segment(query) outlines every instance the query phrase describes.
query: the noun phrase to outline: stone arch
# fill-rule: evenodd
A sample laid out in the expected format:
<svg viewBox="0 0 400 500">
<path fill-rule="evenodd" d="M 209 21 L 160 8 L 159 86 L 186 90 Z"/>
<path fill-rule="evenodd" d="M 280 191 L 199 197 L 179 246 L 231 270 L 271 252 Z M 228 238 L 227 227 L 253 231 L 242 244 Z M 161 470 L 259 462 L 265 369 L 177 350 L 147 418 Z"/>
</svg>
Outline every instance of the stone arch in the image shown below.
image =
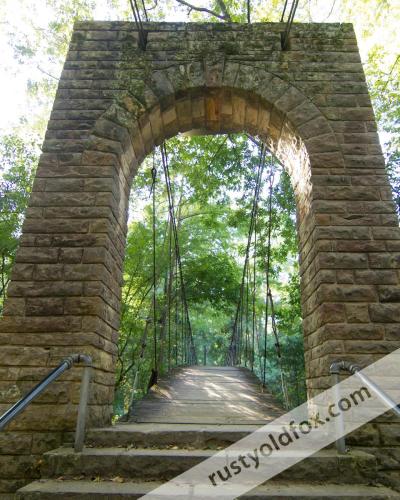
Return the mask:
<svg viewBox="0 0 400 500">
<path fill-rule="evenodd" d="M 343 156 L 335 135 L 327 119 L 310 100 L 294 86 L 263 69 L 237 63 L 208 67 L 207 61 L 202 61 L 195 72 L 192 65 L 176 65 L 166 70 L 158 70 L 149 76 L 144 103 L 126 94 L 108 108 L 95 123 L 84 155 L 89 159 L 93 154 L 94 162 L 99 162 L 99 155 L 115 154 L 120 165 L 118 199 L 114 212 L 121 233 L 112 239 L 121 243 L 125 238 L 128 203 L 128 194 L 133 177 L 146 155 L 165 140 L 179 133 L 191 131 L 203 134 L 246 132 L 258 136 L 278 158 L 288 171 L 296 194 L 300 245 L 301 273 L 303 280 L 303 308 L 305 312 L 305 324 L 314 322 L 311 308 L 318 306 L 314 301 L 309 307 L 307 301 L 316 290 L 316 271 L 311 264 L 315 256 L 312 237 L 315 226 L 315 215 L 312 210 L 313 182 L 318 187 L 317 177 L 324 178 L 332 163 L 337 169 L 344 166 Z M 251 73 L 255 77 L 251 86 L 245 76 Z M 117 266 L 121 269 L 122 263 L 120 256 Z M 190 79 L 194 71 L 197 77 Z"/>
<path fill-rule="evenodd" d="M 290 83 L 260 67 L 236 63 L 209 64 L 206 60 L 200 62 L 173 66 L 165 70 L 154 71 L 148 78 L 142 100 L 128 94 L 110 106 L 96 122 L 92 132 L 92 148 L 104 139 L 119 142 L 125 147 L 123 164 L 139 165 L 145 156 L 157 145 L 178 133 L 192 131 L 200 133 L 221 133 L 244 132 L 258 136 L 285 166 L 289 172 L 297 197 L 299 213 L 306 215 L 309 204 L 301 202 L 302 198 L 307 198 L 311 189 L 311 169 L 320 167 L 325 154 L 330 162 L 334 156 L 336 167 L 344 166 L 343 155 L 335 134 L 328 120 L 307 96 Z M 124 172 L 129 180 L 133 172 Z M 117 125 L 126 129 L 118 131 Z M 125 165 L 125 170 L 134 169 Z M 133 143 L 129 145 L 129 134 Z M 117 147 L 116 154 L 121 154 Z"/>
<path fill-rule="evenodd" d="M 400 313 L 399 274 L 400 232 L 376 132 L 376 127 L 353 32 L 348 25 L 324 27 L 324 42 L 318 34 L 319 25 L 293 25 L 290 51 L 280 51 L 280 24 L 250 26 L 150 24 L 146 53 L 135 50 L 136 33 L 132 23 L 77 23 L 59 85 L 22 234 L 0 328 L 0 409 L 6 409 L 63 357 L 75 351 L 91 353 L 96 363 L 90 409 L 91 424 L 107 424 L 111 414 L 128 196 L 135 169 L 155 145 L 181 131 L 195 130 L 210 133 L 244 131 L 259 135 L 283 162 L 291 175 L 297 197 L 301 264 L 303 320 L 308 389 L 311 395 L 328 386 L 328 364 L 339 357 L 366 365 L 400 345 L 398 329 Z M 33 457 L 61 442 L 61 431 L 74 429 L 80 373 L 74 369 L 39 404 L 33 406 L 8 428 L 26 440 L 22 457 Z M 209 49 L 209 33 L 213 32 L 215 53 Z M 249 35 L 260 45 L 252 47 Z"/>
</svg>

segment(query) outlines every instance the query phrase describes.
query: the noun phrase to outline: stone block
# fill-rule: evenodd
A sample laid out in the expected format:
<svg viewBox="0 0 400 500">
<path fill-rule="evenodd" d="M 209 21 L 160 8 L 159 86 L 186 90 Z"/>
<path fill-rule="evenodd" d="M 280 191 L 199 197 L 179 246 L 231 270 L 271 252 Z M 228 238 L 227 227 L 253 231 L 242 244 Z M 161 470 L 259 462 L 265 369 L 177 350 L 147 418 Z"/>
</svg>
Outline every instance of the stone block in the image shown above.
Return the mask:
<svg viewBox="0 0 400 500">
<path fill-rule="evenodd" d="M 64 304 L 62 298 L 28 298 L 26 301 L 26 316 L 49 316 L 62 315 L 64 312 Z"/>
<path fill-rule="evenodd" d="M 329 338 L 333 339 L 352 340 L 366 341 L 367 340 L 383 340 L 385 331 L 384 326 L 370 323 L 368 324 L 357 324 L 345 323 L 339 324 L 330 324 L 323 326 L 320 332 L 320 337 L 321 341 Z M 365 364 L 361 365 L 365 367 Z"/>
<path fill-rule="evenodd" d="M 378 286 L 378 288 L 379 298 L 381 302 L 393 302 L 395 303 L 400 302 L 400 287 L 399 285 L 395 286 L 391 285 L 380 285 L 382 286 Z"/>
<path fill-rule="evenodd" d="M 396 323 L 400 322 L 400 304 L 384 304 L 378 303 L 380 304 L 369 304 L 369 312 L 371 320 L 376 322 L 385 323 Z"/>
<path fill-rule="evenodd" d="M 32 449 L 32 443 L 33 439 L 32 435 L 28 432 L 10 432 L 2 431 L 0 435 L 0 456 L 9 454 L 12 455 L 25 455 L 31 452 L 35 453 Z"/>
<path fill-rule="evenodd" d="M 400 268 L 400 253 L 398 252 L 385 253 L 372 253 L 368 254 L 369 266 L 372 269 L 396 269 Z"/>
<path fill-rule="evenodd" d="M 81 295 L 82 293 L 83 286 L 81 282 L 67 281 L 12 281 L 8 288 L 8 295 L 11 297 L 49 297 L 53 296 L 57 297 L 66 296 L 72 296 Z"/>
<path fill-rule="evenodd" d="M 346 311 L 347 321 L 350 323 L 367 323 L 370 321 L 368 309 L 368 306 L 364 304 L 346 304 Z"/>
<path fill-rule="evenodd" d="M 397 274 L 395 270 L 355 270 L 354 273 L 355 279 L 357 283 L 390 285 L 397 284 L 399 281 Z"/>
<path fill-rule="evenodd" d="M 59 254 L 59 262 L 64 263 L 79 263 L 82 261 L 83 249 L 77 248 L 61 248 Z"/>
<path fill-rule="evenodd" d="M 345 283 L 350 284 L 355 283 L 354 271 L 352 270 L 340 270 L 340 269 L 336 271 L 336 275 L 337 283 Z"/>
<path fill-rule="evenodd" d="M 334 284 L 322 284 L 319 288 L 318 293 L 318 297 L 321 302 L 372 302 L 377 301 L 378 297 L 374 286 L 370 285 L 348 284 L 332 285 Z"/>
<path fill-rule="evenodd" d="M 25 314 L 25 299 L 23 298 L 17 298 L 9 297 L 6 301 L 3 310 L 3 315 L 6 316 L 24 316 Z"/>
<path fill-rule="evenodd" d="M 104 309 L 104 305 L 101 299 L 97 297 L 67 297 L 64 302 L 65 314 L 76 315 L 98 315 L 101 317 L 103 316 L 102 309 Z"/>
<path fill-rule="evenodd" d="M 54 248 L 32 247 L 20 247 L 17 253 L 16 260 L 17 263 L 56 263 L 58 260 L 58 249 Z"/>
<path fill-rule="evenodd" d="M 330 252 L 329 252 L 321 252 L 318 256 L 318 263 L 320 268 L 337 269 L 359 269 L 368 268 L 368 258 L 367 254 L 359 253 Z"/>
</svg>

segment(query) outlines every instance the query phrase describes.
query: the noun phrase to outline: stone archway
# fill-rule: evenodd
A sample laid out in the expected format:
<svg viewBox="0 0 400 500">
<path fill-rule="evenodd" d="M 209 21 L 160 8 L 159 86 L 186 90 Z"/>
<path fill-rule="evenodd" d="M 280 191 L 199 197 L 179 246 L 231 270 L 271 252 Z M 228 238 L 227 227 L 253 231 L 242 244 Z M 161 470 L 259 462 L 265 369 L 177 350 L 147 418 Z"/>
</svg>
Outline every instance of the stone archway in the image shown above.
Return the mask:
<svg viewBox="0 0 400 500">
<path fill-rule="evenodd" d="M 293 28 L 290 51 L 280 51 L 280 24 L 266 24 L 251 26 L 148 24 L 148 45 L 145 53 L 136 48 L 137 35 L 131 23 L 77 23 L 55 101 L 27 214 L 0 329 L 1 408 L 6 408 L 63 356 L 82 350 L 93 355 L 95 370 L 90 416 L 93 425 L 109 423 L 111 411 L 128 201 L 131 182 L 142 159 L 166 138 L 191 129 L 202 133 L 247 132 L 259 136 L 288 168 L 297 197 L 307 380 L 310 395 L 328 386 L 328 364 L 339 356 L 365 365 L 400 345 L 398 330 L 400 303 L 398 270 L 400 232 L 376 132 L 376 128 L 353 31 L 349 25 L 299 25 Z M 77 369 L 54 386 L 53 390 L 9 427 L 22 444 L 21 453 L 2 481 L 20 481 L 21 464 L 31 464 L 40 453 L 59 444 L 62 432 L 73 428 L 79 386 Z M 0 460 L 7 462 L 7 447 Z"/>
</svg>

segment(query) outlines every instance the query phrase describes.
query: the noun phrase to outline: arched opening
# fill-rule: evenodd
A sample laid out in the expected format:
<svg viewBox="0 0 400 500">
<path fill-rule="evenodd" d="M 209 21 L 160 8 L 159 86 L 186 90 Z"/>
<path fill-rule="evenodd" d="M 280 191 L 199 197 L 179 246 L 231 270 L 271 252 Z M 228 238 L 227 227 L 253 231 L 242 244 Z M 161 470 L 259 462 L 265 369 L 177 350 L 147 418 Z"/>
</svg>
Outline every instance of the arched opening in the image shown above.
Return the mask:
<svg viewBox="0 0 400 500">
<path fill-rule="evenodd" d="M 122 275 L 123 247 L 126 231 L 128 208 L 128 195 L 131 183 L 144 157 L 165 140 L 180 133 L 196 135 L 245 132 L 257 137 L 282 163 L 288 173 L 295 193 L 301 264 L 303 314 L 305 321 L 306 376 L 309 384 L 324 370 L 319 360 L 312 361 L 310 355 L 311 341 L 306 337 L 320 326 L 315 323 L 315 311 L 321 306 L 315 303 L 316 279 L 317 271 L 311 264 L 315 254 L 312 237 L 315 222 L 312 207 L 312 162 L 317 163 L 322 161 L 339 166 L 341 162 L 341 154 L 338 150 L 335 137 L 328 123 L 311 102 L 294 88 L 277 78 L 268 76 L 268 86 L 256 80 L 256 85 L 262 89 L 259 93 L 241 88 L 240 74 L 243 70 L 234 65 L 234 74 L 227 73 L 238 88 L 221 86 L 217 88 L 199 87 L 184 89 L 185 84 L 181 82 L 182 74 L 192 69 L 177 69 L 180 88 L 171 89 L 173 79 L 170 73 L 156 72 L 143 95 L 153 106 L 146 112 L 142 103 L 127 96 L 123 97 L 109 108 L 97 122 L 90 140 L 91 149 L 84 152 L 84 159 L 95 164 L 110 155 L 117 156 L 117 181 L 114 185 L 112 196 L 112 210 L 117 223 L 111 224 L 110 229 L 113 233 L 112 241 L 122 245 L 111 254 L 119 271 L 119 283 Z M 274 97 L 275 105 L 269 104 L 263 93 Z M 318 178 L 319 168 L 314 168 L 314 178 Z M 319 368 L 312 368 L 313 377 L 309 376 L 312 364 Z M 278 100 L 276 93 L 283 94 Z M 302 123 L 295 128 L 294 122 Z"/>
<path fill-rule="evenodd" d="M 119 415 L 126 413 L 133 397 L 139 400 L 147 391 L 153 368 L 161 376 L 181 365 L 222 366 L 229 364 L 249 368 L 286 408 L 296 406 L 305 400 L 303 339 L 301 323 L 298 263 L 298 243 L 295 236 L 296 210 L 293 192 L 288 175 L 272 155 L 263 151 L 262 146 L 255 138 L 240 134 L 191 135 L 174 136 L 165 143 L 164 157 L 158 148 L 144 160 L 133 182 L 130 204 L 117 366 L 115 412 Z M 172 194 L 183 277 L 179 273 L 168 195 L 168 189 Z M 197 360 L 191 359 L 187 335 L 191 333 Z M 236 360 L 229 359 L 231 346 L 237 344 Z M 185 298 L 182 298 L 181 277 L 185 287 Z M 216 387 L 210 388 L 210 395 L 215 397 Z M 182 310 L 186 304 L 188 309 L 187 318 Z M 272 290 L 271 297 L 267 294 L 267 286 Z"/>
</svg>

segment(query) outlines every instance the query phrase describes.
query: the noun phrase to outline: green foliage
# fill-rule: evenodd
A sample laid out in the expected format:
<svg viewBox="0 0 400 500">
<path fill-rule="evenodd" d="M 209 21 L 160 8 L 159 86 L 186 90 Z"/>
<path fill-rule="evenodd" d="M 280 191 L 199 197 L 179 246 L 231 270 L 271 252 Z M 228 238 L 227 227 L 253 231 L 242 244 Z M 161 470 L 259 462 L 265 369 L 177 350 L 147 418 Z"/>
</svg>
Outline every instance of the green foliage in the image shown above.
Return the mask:
<svg viewBox="0 0 400 500">
<path fill-rule="evenodd" d="M 301 330 L 291 335 L 280 335 L 280 343 L 282 355 L 282 371 L 288 394 L 289 405 L 292 409 L 306 401 L 305 372 L 303 350 L 303 337 Z M 283 396 L 281 370 L 276 353 L 274 339 L 269 335 L 267 343 L 267 367 L 266 371 L 267 375 L 266 379 L 268 387 L 281 403 L 283 405 L 285 401 Z"/>
<path fill-rule="evenodd" d="M 26 208 L 38 159 L 38 148 L 35 140 L 26 141 L 15 135 L 5 135 L 0 138 L 0 314 L 2 309 L 11 270 L 13 264 Z"/>
<path fill-rule="evenodd" d="M 373 100 L 376 117 L 382 133 L 382 137 L 385 143 L 384 153 L 385 153 L 388 172 L 398 213 L 400 214 L 400 54 L 393 58 L 389 70 L 382 68 L 379 62 L 385 55 L 382 47 L 375 47 L 369 56 L 369 61 L 368 70 L 370 74 L 370 93 Z"/>
<path fill-rule="evenodd" d="M 257 169 L 260 161 L 259 152 L 245 135 L 223 136 L 176 137 L 167 142 L 169 165 L 177 221 L 183 273 L 193 335 L 199 363 L 225 365 L 238 300 Z M 141 397 L 146 391 L 151 369 L 154 365 L 154 324 L 148 325 L 146 320 L 153 317 L 152 302 L 152 226 L 151 169 L 153 165 L 158 169 L 155 191 L 156 201 L 156 325 L 158 370 L 162 373 L 172 366 L 185 361 L 182 345 L 182 307 L 179 276 L 175 267 L 172 271 L 172 284 L 169 290 L 171 264 L 167 197 L 159 152 L 146 160 L 137 177 L 131 196 L 132 206 L 126 254 L 121 331 L 118 362 L 116 412 L 122 413 L 130 402 L 134 377 L 139 366 L 140 382 L 134 397 Z M 287 376 L 295 382 L 295 389 L 289 391 L 291 404 L 304 399 L 304 364 L 302 356 L 299 283 L 297 268 L 297 241 L 295 227 L 295 201 L 289 179 L 279 166 L 275 166 L 275 180 L 272 193 L 273 263 L 271 278 L 277 305 L 277 319 L 280 335 L 293 338 L 282 342 L 282 349 L 288 353 Z M 256 289 L 255 303 L 257 331 L 262 341 L 265 304 L 264 290 L 267 231 L 270 222 L 268 181 L 270 172 L 267 166 L 259 205 Z M 276 382 L 276 353 L 270 353 L 268 360 L 269 378 L 278 398 L 281 397 L 281 387 Z M 145 337 L 145 357 L 139 365 L 139 354 Z M 246 318 L 250 327 L 252 312 L 250 299 Z M 296 366 L 292 367 L 295 348 L 297 352 Z M 275 160 L 268 158 L 267 164 L 272 165 Z M 256 373 L 261 374 L 256 365 Z"/>
</svg>

